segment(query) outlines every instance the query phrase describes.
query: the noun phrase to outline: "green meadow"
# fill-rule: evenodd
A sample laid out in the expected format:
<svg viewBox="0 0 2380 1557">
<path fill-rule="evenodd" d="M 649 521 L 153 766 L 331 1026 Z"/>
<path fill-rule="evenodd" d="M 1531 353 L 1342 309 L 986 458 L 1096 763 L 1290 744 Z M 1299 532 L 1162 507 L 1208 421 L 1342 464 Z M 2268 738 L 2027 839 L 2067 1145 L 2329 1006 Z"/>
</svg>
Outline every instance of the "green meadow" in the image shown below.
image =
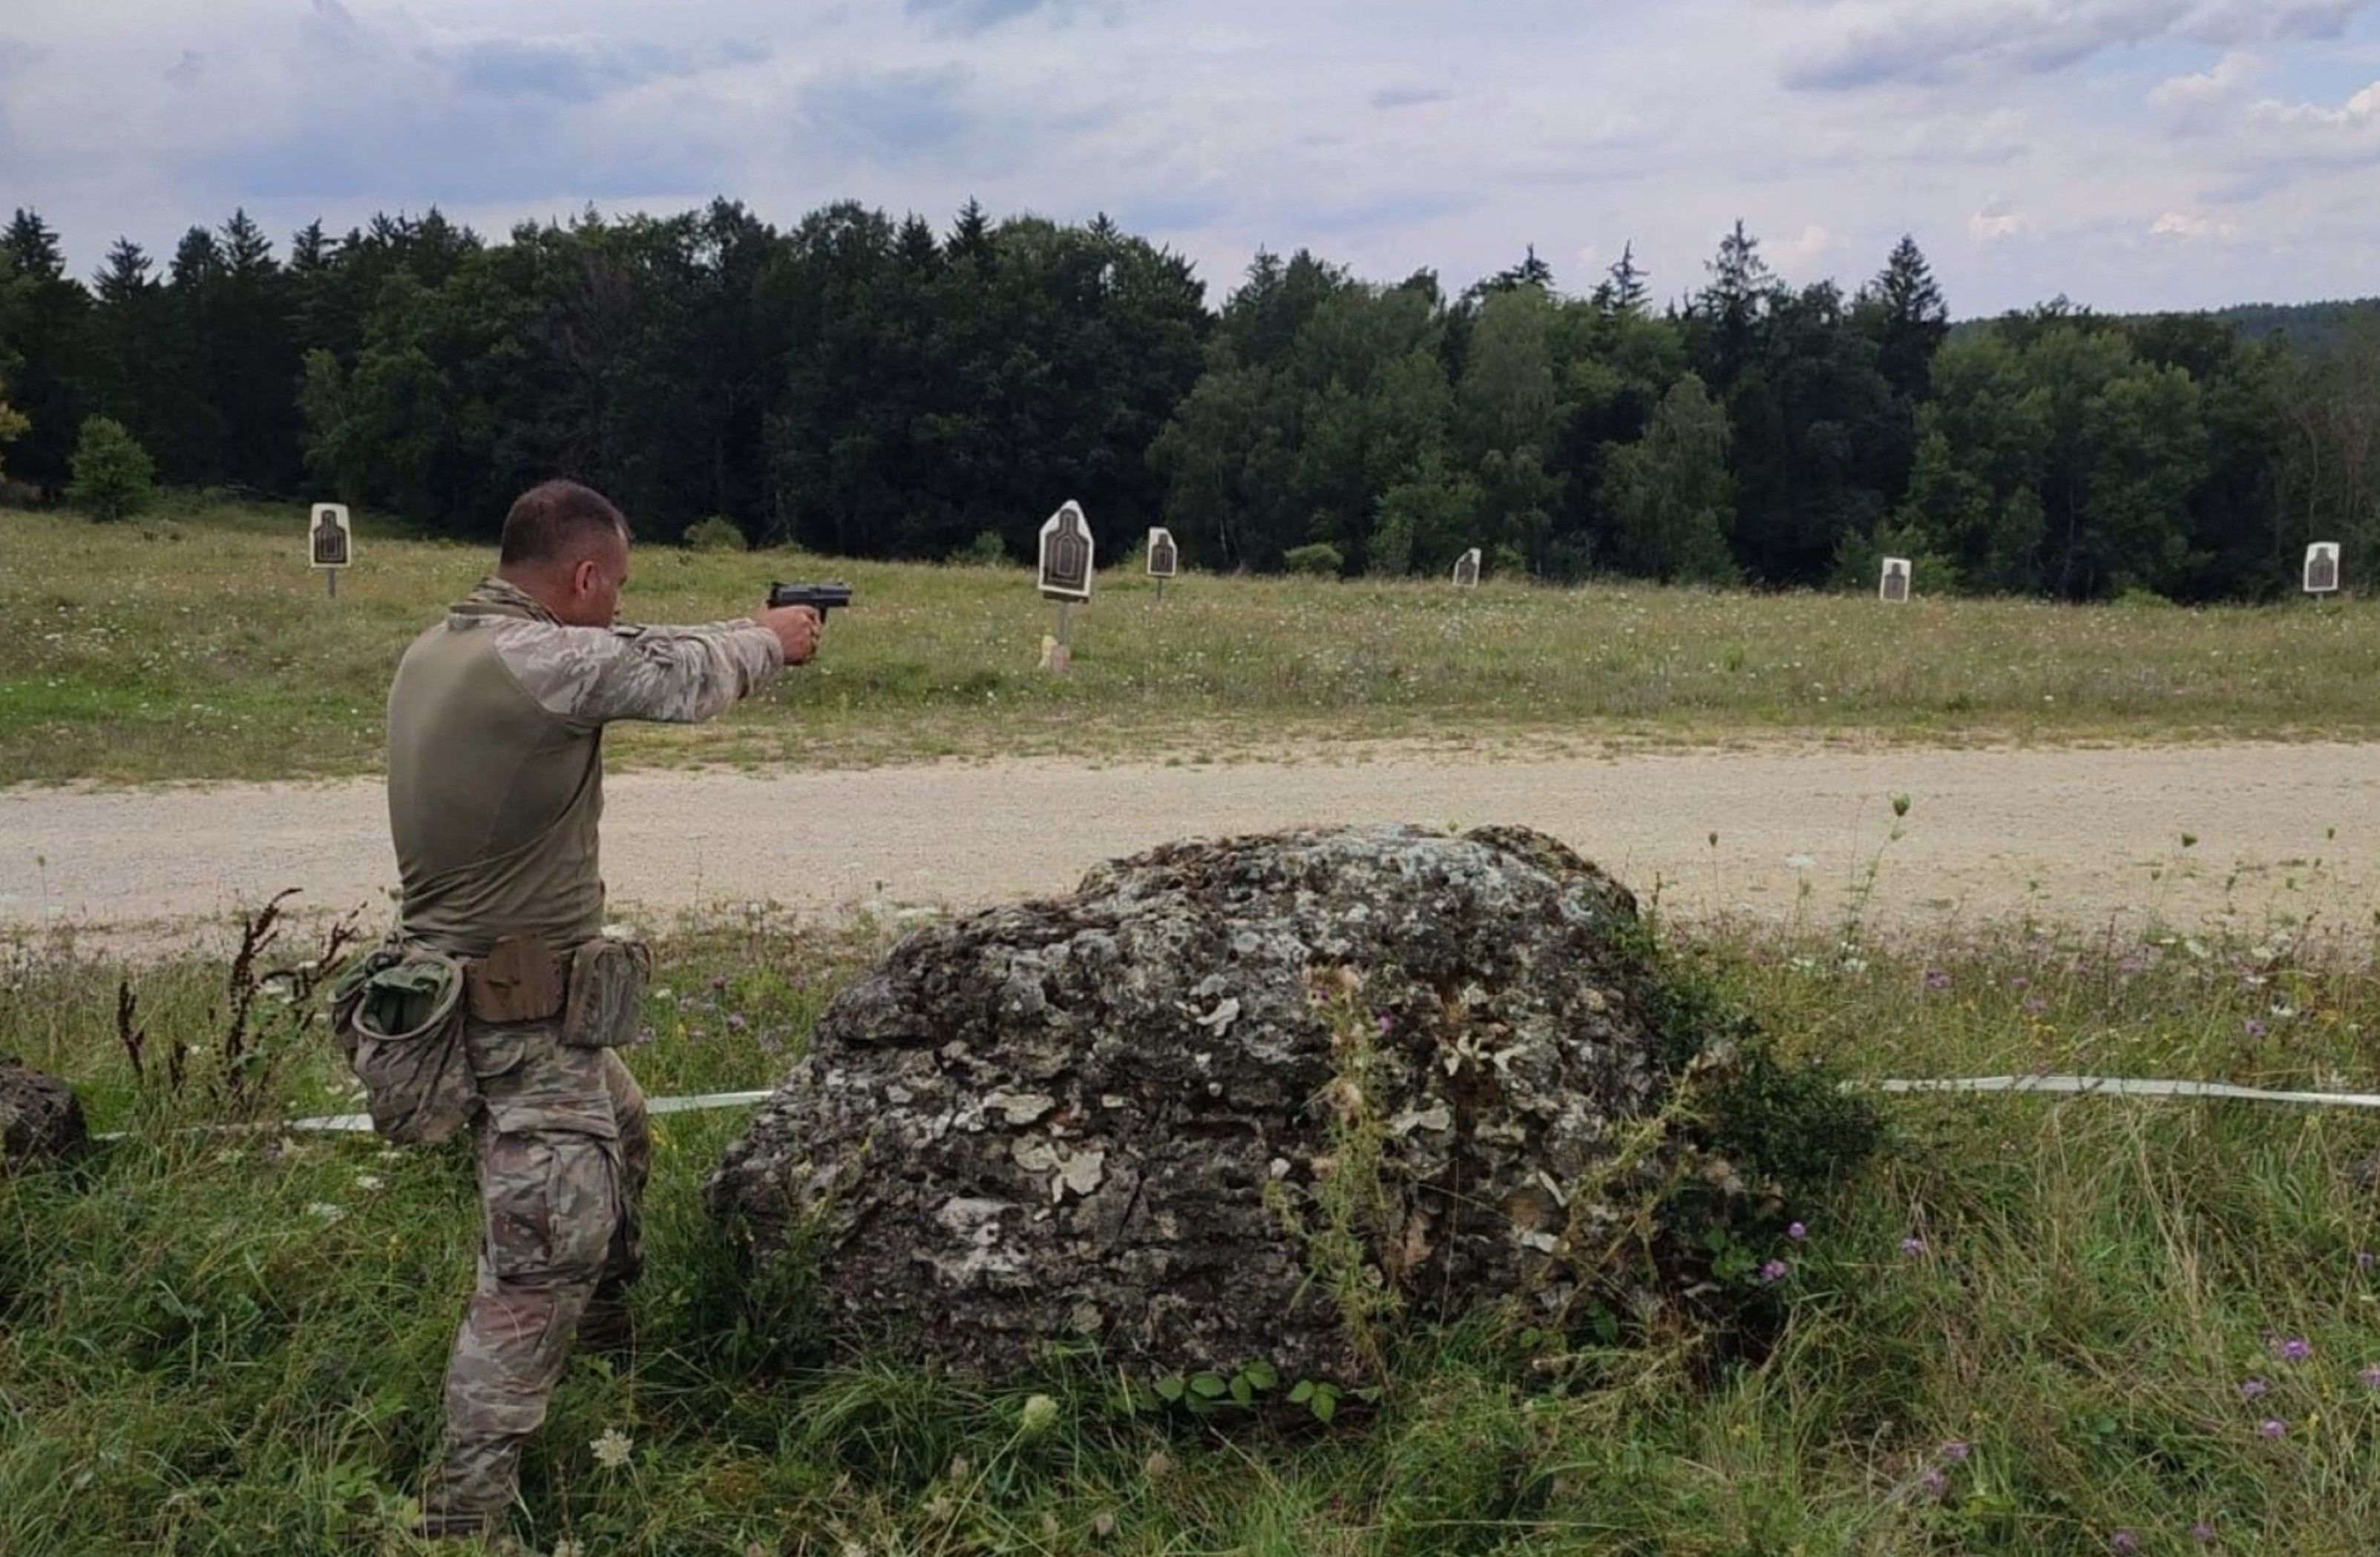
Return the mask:
<svg viewBox="0 0 2380 1557">
<path fill-rule="evenodd" d="M 1893 607 L 1862 595 L 1746 593 L 1610 585 L 1561 589 L 1489 578 L 1474 592 L 1441 583 L 1184 575 L 1160 592 L 1135 558 L 1109 558 L 1090 603 L 1073 611 L 1071 672 L 1038 668 L 1056 615 L 1025 568 L 849 562 L 789 552 L 722 553 L 640 547 L 622 607 L 629 620 L 698 622 L 748 612 L 772 580 L 846 579 L 855 604 L 833 614 L 820 658 L 711 725 L 622 730 L 613 760 L 634 764 L 847 765 L 1037 754 L 1108 760 L 1239 760 L 1324 753 L 1340 744 L 1400 739 L 1495 749 L 1558 744 L 1697 745 L 1763 740 L 1965 743 L 2362 737 L 2380 729 L 2380 679 L 2370 675 L 2380 609 L 2363 599 L 2296 600 L 2278 606 L 2061 605 L 2034 601 L 1925 598 Z M 334 599 L 304 560 L 302 515 L 183 501 L 141 521 L 103 527 L 69 516 L 0 514 L 0 784 L 334 777 L 375 770 L 386 678 L 407 642 L 492 566 L 493 546 L 408 539 L 365 520 Z"/>
</svg>

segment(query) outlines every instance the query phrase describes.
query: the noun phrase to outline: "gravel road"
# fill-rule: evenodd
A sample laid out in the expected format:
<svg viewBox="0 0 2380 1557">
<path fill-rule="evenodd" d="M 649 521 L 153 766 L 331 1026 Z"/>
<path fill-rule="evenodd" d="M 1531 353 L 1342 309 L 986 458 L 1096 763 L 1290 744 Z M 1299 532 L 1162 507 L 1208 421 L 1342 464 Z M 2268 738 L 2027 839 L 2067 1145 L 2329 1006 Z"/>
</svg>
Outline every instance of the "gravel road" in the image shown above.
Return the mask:
<svg viewBox="0 0 2380 1557">
<path fill-rule="evenodd" d="M 1868 922 L 1922 934 L 2025 914 L 2092 927 L 2261 925 L 2272 912 L 2370 924 L 2380 851 L 2380 747 L 2338 744 L 1851 752 L 1826 748 L 1496 760 L 1358 747 L 1288 765 L 1152 766 L 1039 760 L 767 774 L 620 772 L 609 779 L 604 859 L 615 909 L 627 918 L 767 901 L 805 916 L 917 906 L 967 906 L 1067 890 L 1093 862 L 1179 837 L 1358 820 L 1527 824 L 1558 836 L 1682 920 L 1838 918 L 1874 865 Z M 395 877 L 378 784 L 237 785 L 120 792 L 20 789 L 0 793 L 0 930 L 74 929 L 121 944 L 187 943 L 285 886 L 322 913 L 363 905 L 376 926 Z M 1888 842 L 1894 794 L 1911 797 L 1900 839 Z"/>
</svg>

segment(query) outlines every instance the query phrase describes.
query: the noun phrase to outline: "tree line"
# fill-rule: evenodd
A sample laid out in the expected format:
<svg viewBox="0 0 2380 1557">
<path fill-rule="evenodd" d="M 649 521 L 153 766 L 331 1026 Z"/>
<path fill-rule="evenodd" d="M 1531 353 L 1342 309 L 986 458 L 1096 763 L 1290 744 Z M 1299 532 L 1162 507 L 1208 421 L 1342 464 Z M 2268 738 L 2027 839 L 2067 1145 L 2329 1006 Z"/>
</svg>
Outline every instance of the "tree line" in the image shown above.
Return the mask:
<svg viewBox="0 0 2380 1557">
<path fill-rule="evenodd" d="M 2380 550 L 2380 321 L 2366 310 L 2331 317 L 2311 347 L 2209 314 L 2111 317 L 2057 301 L 1953 327 L 1919 246 L 1904 237 L 1858 286 L 1783 284 L 1739 222 L 1688 290 L 1658 301 L 1630 250 L 1584 290 L 1567 290 L 1536 253 L 1452 296 L 1428 269 L 1388 285 L 1308 253 L 1260 253 L 1218 309 L 1187 261 L 1100 219 L 1074 225 L 965 207 L 946 230 L 841 201 L 782 231 L 724 199 L 686 213 L 523 225 L 493 243 L 432 212 L 296 234 L 285 258 L 247 214 L 186 233 L 164 265 L 121 239 L 89 283 L 68 274 L 57 233 L 20 208 L 0 241 L 0 495 L 55 504 L 135 463 L 164 482 L 289 501 L 334 497 L 455 536 L 487 537 L 520 488 L 564 472 L 611 493 L 649 539 L 721 517 L 749 540 L 870 558 L 1029 557 L 1040 521 L 1067 497 L 1082 503 L 1106 556 L 1131 553 L 1149 524 L 1169 526 L 1190 566 L 1388 575 L 1441 573 L 1475 545 L 1496 571 L 1566 582 L 1601 575 L 1793 589 L 1872 581 L 1881 555 L 1915 558 L 1920 588 L 2091 599 L 2141 590 L 2178 600 L 2266 597 L 2290 589 L 2306 541 L 2341 541 L 2349 563 Z"/>
</svg>

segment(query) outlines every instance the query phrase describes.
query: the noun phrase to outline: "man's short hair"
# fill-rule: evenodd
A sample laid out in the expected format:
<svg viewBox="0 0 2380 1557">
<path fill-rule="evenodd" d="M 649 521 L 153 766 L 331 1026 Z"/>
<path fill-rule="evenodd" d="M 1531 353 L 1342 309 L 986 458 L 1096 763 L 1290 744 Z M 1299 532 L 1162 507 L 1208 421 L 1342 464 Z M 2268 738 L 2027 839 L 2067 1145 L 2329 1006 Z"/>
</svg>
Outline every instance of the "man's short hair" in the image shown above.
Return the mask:
<svg viewBox="0 0 2380 1557">
<path fill-rule="evenodd" d="M 516 499 L 504 522 L 498 563 L 503 566 L 533 566 L 571 559 L 581 553 L 598 532 L 615 532 L 625 541 L 629 530 L 625 516 L 606 497 L 581 483 L 565 480 L 551 480 L 533 487 Z"/>
</svg>

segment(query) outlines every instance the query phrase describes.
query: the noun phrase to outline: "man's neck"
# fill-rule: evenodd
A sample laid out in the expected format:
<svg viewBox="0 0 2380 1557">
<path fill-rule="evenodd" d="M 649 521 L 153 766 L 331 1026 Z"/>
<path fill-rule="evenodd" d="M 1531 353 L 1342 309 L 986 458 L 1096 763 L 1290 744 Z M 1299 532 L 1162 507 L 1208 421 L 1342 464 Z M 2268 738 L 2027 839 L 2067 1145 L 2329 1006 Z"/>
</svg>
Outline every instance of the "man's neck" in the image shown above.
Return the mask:
<svg viewBox="0 0 2380 1557">
<path fill-rule="evenodd" d="M 564 602 L 558 599 L 551 579 L 546 575 L 510 572 L 499 567 L 494 576 L 496 579 L 518 590 L 557 619 L 564 619 Z"/>
</svg>

